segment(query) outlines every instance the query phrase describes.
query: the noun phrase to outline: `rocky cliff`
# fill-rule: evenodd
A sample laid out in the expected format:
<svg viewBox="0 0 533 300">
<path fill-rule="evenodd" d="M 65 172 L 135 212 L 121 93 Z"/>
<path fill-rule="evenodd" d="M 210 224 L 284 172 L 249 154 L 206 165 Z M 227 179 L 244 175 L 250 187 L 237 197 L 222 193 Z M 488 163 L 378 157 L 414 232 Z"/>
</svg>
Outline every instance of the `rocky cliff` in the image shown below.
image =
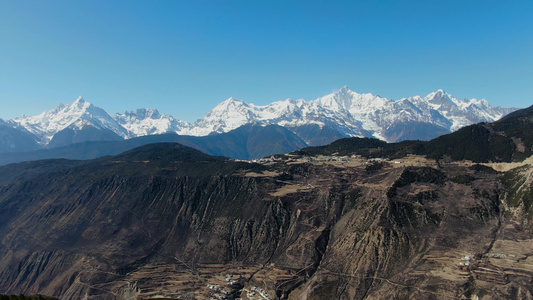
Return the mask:
<svg viewBox="0 0 533 300">
<path fill-rule="evenodd" d="M 178 144 L 154 144 L 135 149 L 120 155 L 86 162 L 52 161 L 50 171 L 42 167 L 42 162 L 6 166 L 1 170 L 13 174 L 11 179 L 2 177 L 0 189 L 0 294 L 43 294 L 64 299 L 79 299 L 87 296 L 102 299 L 129 299 L 161 297 L 244 299 L 431 299 L 470 298 L 491 299 L 532 297 L 533 266 L 529 251 L 532 239 L 530 220 L 531 198 L 530 166 L 499 173 L 490 167 L 470 163 L 438 162 L 411 155 L 399 160 L 376 162 L 362 158 L 331 156 L 320 157 L 282 156 L 274 160 L 253 164 L 212 157 Z"/>
</svg>

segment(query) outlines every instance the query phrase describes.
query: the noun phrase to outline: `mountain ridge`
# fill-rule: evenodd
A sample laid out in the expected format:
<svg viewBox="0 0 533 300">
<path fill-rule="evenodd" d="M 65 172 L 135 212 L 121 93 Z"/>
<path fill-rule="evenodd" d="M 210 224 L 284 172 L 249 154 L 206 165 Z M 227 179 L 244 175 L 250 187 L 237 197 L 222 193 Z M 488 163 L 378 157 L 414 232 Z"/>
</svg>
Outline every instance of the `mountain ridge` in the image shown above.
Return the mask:
<svg viewBox="0 0 533 300">
<path fill-rule="evenodd" d="M 115 155 L 134 148 L 152 143 L 171 142 L 180 143 L 214 156 L 223 156 L 241 159 L 254 159 L 273 154 L 286 153 L 307 146 L 304 141 L 286 128 L 276 125 L 268 125 L 248 124 L 226 133 L 207 136 L 184 136 L 172 133 L 142 136 L 125 140 L 111 140 L 89 141 L 65 145 L 58 147 L 24 152 L 0 153 L 0 165 L 36 160 L 64 158 L 78 160 L 87 160 L 109 155 Z"/>
<path fill-rule="evenodd" d="M 520 162 L 533 154 L 533 106 L 516 111 L 497 121 L 489 123 L 482 122 L 464 127 L 454 132 L 440 136 L 428 141 L 420 141 L 408 140 L 397 143 L 388 143 L 376 139 L 352 137 L 340 139 L 328 145 L 307 147 L 294 152 L 299 155 L 330 155 L 334 153 L 341 155 L 361 155 L 368 157 L 381 158 L 385 157 L 390 158 L 402 157 L 408 154 L 423 155 L 429 158 L 446 161 L 450 160 L 455 161 L 467 160 L 478 163 L 501 162 Z"/>
<path fill-rule="evenodd" d="M 278 125 L 287 128 L 311 146 L 326 144 L 343 137 L 373 137 L 389 142 L 394 142 L 410 139 L 428 140 L 471 124 L 482 122 L 492 122 L 517 109 L 492 106 L 486 100 L 466 99 L 461 100 L 441 90 L 431 93 L 425 97 L 417 96 L 395 100 L 384 98 L 370 93 L 358 94 L 346 86 L 335 92 L 311 101 L 287 99 L 260 106 L 231 97 L 217 105 L 202 118 L 193 123 L 180 120 L 166 114 L 160 114 L 158 110 L 143 108 L 111 116 L 103 110 L 80 97 L 71 105 L 64 104 L 35 116 L 23 116 L 0 123 L 1 125 L 34 135 L 40 148 L 51 148 L 79 142 L 90 141 L 127 139 L 146 135 L 161 134 L 174 132 L 181 135 L 202 136 L 225 133 L 247 124 Z M 7 142 L 14 145 L 0 147 L 0 152 L 10 152 L 14 149 L 25 149 L 21 139 L 12 138 Z M 310 132 L 311 128 L 317 132 L 318 136 Z M 28 146 L 26 150 L 35 150 Z"/>
<path fill-rule="evenodd" d="M 75 131 L 79 131 L 86 127 L 92 127 L 99 130 L 106 129 L 111 131 L 118 136 L 124 138 L 129 137 L 126 129 L 121 126 L 102 109 L 85 100 L 80 96 L 73 104 L 69 105 L 61 104 L 52 110 L 48 110 L 36 116 L 22 116 L 6 122 L 16 128 L 24 128 L 35 136 L 41 145 L 48 145 L 55 135 L 59 132 L 68 128 Z"/>
</svg>

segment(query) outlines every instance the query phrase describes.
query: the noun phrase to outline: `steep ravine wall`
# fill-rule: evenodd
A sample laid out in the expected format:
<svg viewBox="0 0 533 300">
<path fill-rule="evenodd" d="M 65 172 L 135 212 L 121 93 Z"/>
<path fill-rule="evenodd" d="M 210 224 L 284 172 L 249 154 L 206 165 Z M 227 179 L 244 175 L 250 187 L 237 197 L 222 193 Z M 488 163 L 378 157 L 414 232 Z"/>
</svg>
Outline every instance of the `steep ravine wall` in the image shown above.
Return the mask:
<svg viewBox="0 0 533 300">
<path fill-rule="evenodd" d="M 485 253 L 492 243 L 499 224 L 500 214 L 498 200 L 499 185 L 496 177 L 489 174 L 473 174 L 469 169 L 455 170 L 439 170 L 428 168 L 409 168 L 400 173 L 390 173 L 396 180 L 390 185 L 362 187 L 356 206 L 341 218 L 333 228 L 328 247 L 315 275 L 291 294 L 291 299 L 404 299 L 410 298 L 425 299 L 455 299 L 470 294 L 468 286 L 469 276 L 456 275 L 461 261 L 456 253 Z M 449 178 L 458 174 L 472 173 L 472 182 L 464 183 L 454 182 Z M 440 268 L 449 268 L 443 261 L 452 261 L 450 274 L 438 273 Z"/>
<path fill-rule="evenodd" d="M 183 263 L 188 265 L 237 262 L 255 264 L 275 263 L 288 268 L 308 268 L 310 275 L 322 255 L 315 250 L 326 246 L 315 246 L 328 234 L 323 234 L 339 218 L 344 207 L 343 194 L 325 192 L 289 194 L 283 197 L 270 196 L 268 192 L 276 188 L 277 182 L 270 178 L 253 178 L 237 176 L 176 177 L 156 175 L 131 177 L 116 176 L 95 179 L 75 186 L 66 175 L 51 182 L 29 182 L 21 186 L 15 185 L 5 188 L 1 201 L 6 213 L 12 215 L 8 225 L 1 228 L 6 233 L 2 241 L 0 265 L 0 290 L 12 293 L 40 293 L 67 298 L 76 298 L 86 294 L 99 294 L 98 286 L 111 281 L 119 281 L 122 277 L 149 262 Z M 19 193 L 21 188 L 27 191 L 22 198 Z M 12 197 L 16 197 L 17 205 L 9 205 L 14 201 Z M 32 190 L 32 184 L 39 187 Z"/>
<path fill-rule="evenodd" d="M 460 267 L 461 257 L 490 255 L 493 248 L 500 247 L 496 239 L 502 227 L 501 183 L 498 174 L 461 166 L 443 164 L 440 168 L 418 167 L 384 168 L 370 173 L 362 169 L 338 169 L 326 166 L 299 165 L 281 168 L 277 175 L 249 176 L 238 174 L 179 176 L 170 171 L 141 172 L 133 176 L 108 175 L 96 172 L 85 180 L 67 172 L 54 178 L 45 177 L 1 187 L 0 200 L 2 242 L 0 250 L 0 293 L 41 293 L 65 299 L 78 299 L 88 295 L 104 299 L 115 299 L 119 294 L 137 295 L 132 278 L 141 278 L 139 285 L 150 286 L 150 276 L 141 277 L 142 273 L 156 266 L 169 267 L 165 274 L 186 271 L 197 277 L 205 265 L 257 266 L 256 271 L 244 279 L 241 286 L 260 285 L 274 298 L 289 299 L 355 299 L 396 298 L 442 299 L 468 297 L 478 295 L 488 277 L 479 277 L 486 263 L 482 258 L 475 262 L 478 269 Z M 282 281 L 258 276 L 275 268 L 286 271 L 294 279 Z"/>
</svg>

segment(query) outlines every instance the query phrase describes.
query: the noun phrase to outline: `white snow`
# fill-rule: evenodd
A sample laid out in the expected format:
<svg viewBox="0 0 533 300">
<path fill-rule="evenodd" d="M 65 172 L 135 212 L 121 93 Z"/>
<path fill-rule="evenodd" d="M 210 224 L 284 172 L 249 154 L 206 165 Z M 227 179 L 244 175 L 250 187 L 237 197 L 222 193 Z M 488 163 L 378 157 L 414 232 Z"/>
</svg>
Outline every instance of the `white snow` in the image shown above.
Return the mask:
<svg viewBox="0 0 533 300">
<path fill-rule="evenodd" d="M 46 111 L 36 116 L 21 116 L 10 121 L 10 123 L 17 127 L 21 127 L 25 128 L 36 136 L 41 144 L 46 145 L 56 133 L 68 127 L 75 129 L 80 129 L 86 126 L 93 126 L 99 129 L 108 129 L 120 136 L 126 138 L 128 134 L 127 130 L 120 125 L 102 109 L 97 107 L 86 101 L 80 96 L 73 104 L 69 105 L 61 104 L 54 109 Z"/>
<path fill-rule="evenodd" d="M 336 92 L 311 101 L 287 99 L 278 101 L 261 107 L 232 97 L 220 103 L 199 120 L 193 123 L 177 120 L 169 115 L 161 114 L 155 109 L 144 108 L 118 114 L 113 118 L 104 111 L 79 97 L 71 106 L 62 104 L 52 110 L 46 111 L 36 116 L 24 116 L 5 122 L 14 127 L 22 127 L 35 134 L 43 145 L 47 144 L 56 133 L 68 127 L 80 129 L 84 126 L 109 129 L 124 138 L 173 132 L 178 134 L 200 136 L 231 131 L 243 125 L 253 123 L 262 125 L 275 124 L 286 127 L 290 127 L 314 124 L 322 127 L 328 125 L 348 136 L 368 136 L 386 140 L 385 131 L 395 124 L 403 122 L 414 122 L 434 124 L 448 130 L 453 131 L 473 123 L 494 121 L 516 109 L 491 106 L 486 99 L 459 99 L 440 89 L 423 97 L 417 96 L 395 100 L 380 97 L 369 93 L 359 94 L 345 86 Z"/>
<path fill-rule="evenodd" d="M 176 120 L 171 116 L 165 114 L 161 115 L 156 109 L 148 109 L 145 108 L 134 111 L 128 111 L 122 114 L 116 114 L 113 118 L 129 132 L 129 137 L 133 137 L 166 133 L 177 132 L 190 126 L 188 122 Z"/>
<path fill-rule="evenodd" d="M 322 127 L 328 124 L 335 124 L 338 130 L 349 136 L 372 136 L 385 140 L 384 130 L 399 122 L 417 122 L 434 124 L 449 130 L 454 131 L 464 126 L 483 121 L 489 122 L 494 121 L 513 110 L 493 107 L 485 100 L 460 100 L 440 89 L 423 98 L 419 96 L 398 100 L 383 98 L 369 93 L 365 94 L 359 94 L 344 86 L 339 91 L 311 101 L 286 99 L 263 106 L 258 106 L 233 98 L 226 100 L 213 109 L 204 117 L 187 128 L 182 129 L 180 133 L 195 135 L 204 135 L 229 131 L 249 123 L 274 124 L 287 127 L 316 124 Z"/>
</svg>

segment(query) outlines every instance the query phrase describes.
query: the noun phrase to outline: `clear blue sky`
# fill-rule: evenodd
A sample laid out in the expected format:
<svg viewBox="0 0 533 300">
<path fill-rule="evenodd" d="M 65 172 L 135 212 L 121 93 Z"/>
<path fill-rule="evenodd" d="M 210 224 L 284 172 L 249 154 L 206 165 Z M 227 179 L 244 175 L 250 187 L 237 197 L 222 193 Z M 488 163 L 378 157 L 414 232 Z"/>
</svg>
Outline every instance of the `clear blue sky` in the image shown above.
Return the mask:
<svg viewBox="0 0 533 300">
<path fill-rule="evenodd" d="M 359 93 L 369 92 L 392 99 L 427 94 L 440 88 L 460 98 L 486 98 L 492 105 L 524 107 L 533 104 L 533 1 L 450 0 L 336 1 L 203 1 L 199 0 L 149 1 L 0 0 L 0 118 L 10 119 L 23 114 L 34 115 L 63 103 L 72 103 L 79 95 L 112 114 L 143 107 L 156 108 L 179 119 L 193 121 L 203 116 L 218 103 L 232 96 L 260 105 L 288 98 L 312 100 L 345 86 Z"/>
</svg>

